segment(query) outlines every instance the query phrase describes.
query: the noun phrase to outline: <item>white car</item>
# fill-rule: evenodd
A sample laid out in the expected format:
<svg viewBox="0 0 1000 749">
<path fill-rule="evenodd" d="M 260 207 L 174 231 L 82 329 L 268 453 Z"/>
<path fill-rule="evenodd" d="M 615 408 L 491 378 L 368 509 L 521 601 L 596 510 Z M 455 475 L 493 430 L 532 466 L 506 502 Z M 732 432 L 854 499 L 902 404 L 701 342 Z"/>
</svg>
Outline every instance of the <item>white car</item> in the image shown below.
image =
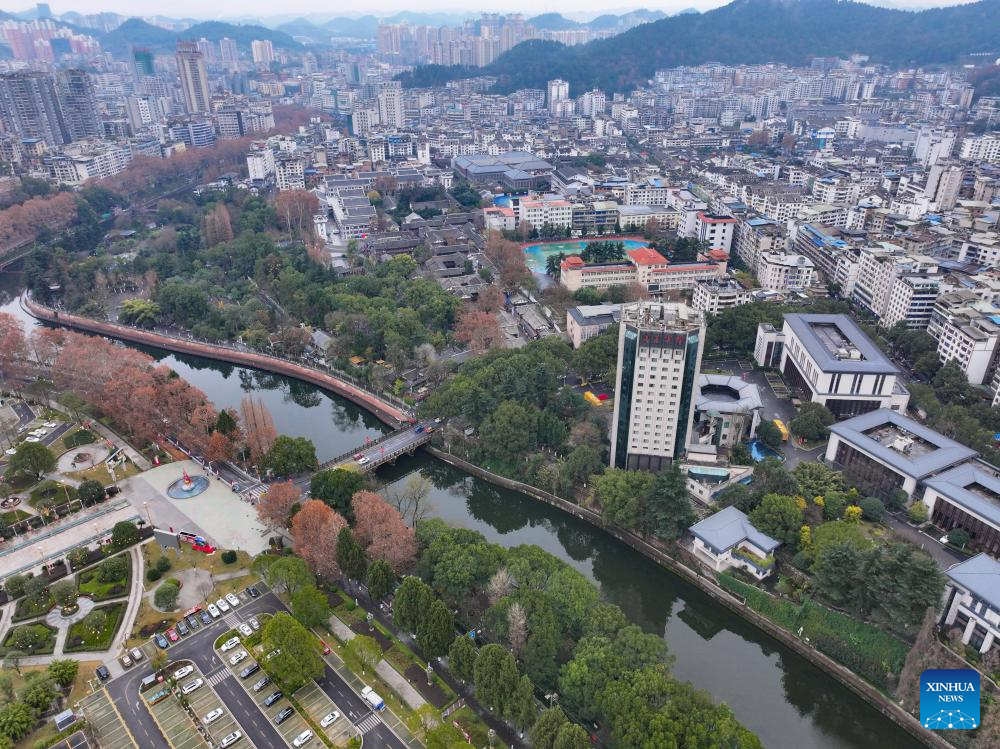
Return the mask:
<svg viewBox="0 0 1000 749">
<path fill-rule="evenodd" d="M 361 465 L 364 465 L 370 462 L 370 459 L 366 456 L 361 456 L 363 457 L 359 458 L 357 462 Z"/>
<path fill-rule="evenodd" d="M 292 742 L 294 747 L 302 747 L 313 738 L 313 733 L 310 729 L 306 729 L 299 734 Z"/>
<path fill-rule="evenodd" d="M 137 662 L 143 660 L 144 654 L 139 648 L 134 647 L 129 651 L 133 660 L 133 661 Z"/>
<path fill-rule="evenodd" d="M 194 669 L 192 665 L 188 665 L 181 668 L 174 672 L 173 676 L 174 680 L 178 681 L 183 678 L 192 673 L 193 673 Z"/>
<path fill-rule="evenodd" d="M 265 660 L 270 660 L 274 657 L 280 654 L 281 650 L 279 649 L 275 649 L 269 653 L 265 656 Z"/>
<path fill-rule="evenodd" d="M 57 422 L 51 421 L 43 423 L 43 426 L 50 429 L 58 426 Z"/>
<path fill-rule="evenodd" d="M 229 734 L 222 739 L 220 746 L 222 749 L 226 749 L 234 744 L 242 738 L 242 733 L 238 730 Z"/>
<path fill-rule="evenodd" d="M 5 454 L 9 456 L 11 456 L 15 455 L 17 451 L 16 450 L 15 448 L 9 448 L 5 450 Z"/>
<path fill-rule="evenodd" d="M 189 682 L 182 687 L 182 693 L 186 695 L 190 694 L 202 686 L 204 682 L 200 677 Z"/>
<path fill-rule="evenodd" d="M 327 728 L 340 718 L 340 712 L 334 711 L 325 716 L 320 722 L 320 726 L 323 728 Z"/>
<path fill-rule="evenodd" d="M 29 436 L 25 438 L 25 442 L 36 443 L 40 442 L 41 438 L 33 435 L 29 435 Z"/>
<path fill-rule="evenodd" d="M 207 607 L 208 612 L 213 619 L 220 618 L 221 614 L 219 610 L 215 605 L 210 603 Z"/>
<path fill-rule="evenodd" d="M 241 623 L 238 628 L 238 629 L 242 635 L 247 637 L 252 636 L 253 630 L 249 624 L 245 623 Z"/>
<path fill-rule="evenodd" d="M 240 599 L 236 595 L 232 593 L 228 593 L 225 597 L 229 604 L 234 608 L 240 606 Z"/>
<path fill-rule="evenodd" d="M 247 657 L 247 653 L 244 649 L 231 656 L 229 660 L 230 665 L 234 666 L 238 664 L 242 661 Z"/>
<path fill-rule="evenodd" d="M 250 617 L 249 624 L 253 631 L 256 631 L 260 629 L 260 624 L 259 620 L 255 617 Z"/>
<path fill-rule="evenodd" d="M 231 609 L 229 605 L 224 599 L 220 598 L 215 604 L 221 612 L 227 612 Z"/>
<path fill-rule="evenodd" d="M 221 647 L 222 652 L 226 652 L 238 646 L 240 642 L 238 637 L 232 637 L 224 643 Z"/>
<path fill-rule="evenodd" d="M 209 725 L 223 715 L 223 709 L 221 708 L 214 709 L 204 716 L 203 721 L 204 725 Z"/>
</svg>

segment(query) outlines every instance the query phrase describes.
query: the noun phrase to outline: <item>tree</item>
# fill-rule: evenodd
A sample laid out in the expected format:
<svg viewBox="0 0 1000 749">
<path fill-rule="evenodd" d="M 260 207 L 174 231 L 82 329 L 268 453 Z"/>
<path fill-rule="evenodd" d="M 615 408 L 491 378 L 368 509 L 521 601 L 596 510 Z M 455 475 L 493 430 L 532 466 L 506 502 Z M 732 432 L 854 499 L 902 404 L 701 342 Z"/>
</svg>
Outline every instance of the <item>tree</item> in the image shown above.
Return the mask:
<svg viewBox="0 0 1000 749">
<path fill-rule="evenodd" d="M 861 576 L 862 565 L 864 560 L 864 552 L 851 542 L 837 542 L 825 546 L 816 554 L 813 568 L 815 589 L 832 603 L 854 609 L 860 603 L 860 589 L 865 583 Z"/>
<path fill-rule="evenodd" d="M 519 244 L 505 239 L 499 232 L 489 232 L 484 250 L 484 255 L 489 262 L 496 270 L 501 285 L 506 288 L 512 288 L 531 279 L 531 275 L 527 268 L 524 255 Z"/>
<path fill-rule="evenodd" d="M 757 529 L 794 548 L 797 544 L 799 539 L 799 531 L 803 523 L 803 514 L 794 497 L 773 494 L 769 494 L 764 496 L 759 507 L 752 511 L 749 516 L 751 521 Z"/>
<path fill-rule="evenodd" d="M 120 521 L 113 526 L 111 537 L 111 544 L 114 549 L 123 549 L 136 543 L 140 540 L 138 529 L 134 523 L 127 521 Z"/>
<path fill-rule="evenodd" d="M 321 500 L 347 518 L 352 518 L 351 500 L 354 494 L 362 489 L 364 482 L 363 476 L 356 471 L 337 468 L 318 472 L 312 478 L 310 486 L 310 493 L 313 498 Z"/>
<path fill-rule="evenodd" d="M 519 602 L 515 601 L 509 607 L 507 611 L 507 638 L 513 653 L 517 656 L 521 654 L 526 643 L 528 634 L 527 615 L 523 607 Z"/>
<path fill-rule="evenodd" d="M 33 677 L 19 695 L 20 701 L 32 708 L 39 715 L 48 710 L 58 695 L 54 686 L 53 679 L 43 672 L 36 672 L 28 676 Z"/>
<path fill-rule="evenodd" d="M 481 445 L 493 457 L 509 463 L 521 460 L 521 456 L 535 449 L 538 443 L 537 425 L 538 421 L 538 409 L 532 405 L 512 400 L 504 400 L 480 425 Z"/>
<path fill-rule="evenodd" d="M 752 511 L 757 505 L 759 500 L 751 490 L 745 484 L 739 483 L 733 483 L 721 490 L 715 498 L 715 503 L 720 509 L 733 505 L 745 513 Z"/>
<path fill-rule="evenodd" d="M 471 638 L 463 634 L 455 637 L 448 651 L 449 665 L 450 669 L 454 675 L 464 682 L 474 679 L 474 669 L 478 652 L 476 646 Z"/>
<path fill-rule="evenodd" d="M 881 522 L 885 512 L 885 507 L 881 500 L 876 497 L 865 497 L 858 503 L 861 510 L 863 519 L 872 522 Z"/>
<path fill-rule="evenodd" d="M 210 463 L 230 460 L 234 457 L 235 449 L 232 440 L 224 433 L 215 429 L 209 437 L 205 450 L 205 459 Z"/>
<path fill-rule="evenodd" d="M 362 580 L 365 575 L 367 564 L 363 550 L 349 527 L 345 526 L 340 531 L 337 538 L 336 553 L 337 562 L 342 572 L 347 578 L 355 580 Z"/>
<path fill-rule="evenodd" d="M 81 482 L 77 489 L 77 496 L 85 506 L 93 505 L 101 501 L 105 498 L 105 491 L 100 482 L 92 479 L 88 479 Z"/>
<path fill-rule="evenodd" d="M 468 309 L 461 314 L 455 326 L 454 336 L 456 340 L 467 345 L 470 350 L 477 353 L 481 353 L 497 347 L 502 347 L 505 340 L 504 335 L 497 317 L 493 314 L 473 309 Z"/>
<path fill-rule="evenodd" d="M 49 448 L 37 442 L 23 442 L 16 448 L 16 452 L 9 460 L 6 475 L 10 478 L 15 478 L 21 476 L 28 476 L 37 479 L 43 475 L 54 471 L 56 467 L 56 457 Z"/>
<path fill-rule="evenodd" d="M 266 651 L 281 650 L 268 661 L 268 672 L 286 693 L 292 693 L 307 682 L 320 676 L 324 671 L 324 665 L 316 639 L 301 623 L 285 612 L 278 612 L 264 624 L 262 638 Z"/>
<path fill-rule="evenodd" d="M 655 478 L 653 474 L 643 471 L 634 471 L 612 468 L 597 476 L 591 478 L 595 489 L 595 497 L 603 509 L 603 516 L 611 522 L 631 530 L 638 523 L 640 511 L 654 484 Z"/>
<path fill-rule="evenodd" d="M 451 613 L 443 602 L 436 599 L 417 625 L 417 640 L 426 658 L 440 657 L 446 654 L 455 632 L 454 621 Z"/>
<path fill-rule="evenodd" d="M 180 590 L 178 586 L 170 582 L 163 582 L 157 589 L 154 595 L 154 602 L 157 608 L 164 611 L 174 610 Z"/>
<path fill-rule="evenodd" d="M 400 517 L 411 527 L 415 527 L 417 523 L 425 517 L 427 510 L 426 501 L 431 489 L 431 482 L 425 477 L 418 473 L 413 473 L 405 482 L 401 491 L 388 494 L 386 498 L 396 509 L 400 513 Z"/>
<path fill-rule="evenodd" d="M 795 496 L 798 492 L 799 488 L 796 480 L 784 467 L 780 460 L 770 457 L 761 461 L 754 466 L 752 477 L 751 490 L 754 494 L 758 503 L 765 494 L 777 494 Z"/>
<path fill-rule="evenodd" d="M 119 322 L 145 328 L 154 327 L 162 311 L 160 305 L 150 299 L 134 299 L 127 299 L 122 302 L 118 315 Z"/>
<path fill-rule="evenodd" d="M 261 399 L 247 396 L 242 399 L 240 408 L 243 425 L 243 432 L 249 457 L 252 463 L 258 464 L 269 451 L 277 438 L 277 434 L 271 414 Z"/>
<path fill-rule="evenodd" d="M 291 533 L 293 540 L 293 548 L 296 554 L 308 563 L 310 569 L 315 575 L 329 579 L 335 579 L 340 576 L 341 571 L 337 563 L 337 554 L 336 545 L 332 540 L 337 538 L 341 529 L 346 527 L 347 521 L 339 514 L 319 500 L 311 499 L 303 503 L 301 508 L 292 521 Z"/>
<path fill-rule="evenodd" d="M 395 595 L 393 605 L 393 614 L 395 623 L 403 630 L 413 633 L 417 631 L 424 615 L 430 607 L 434 599 L 433 590 L 419 578 L 414 576 L 407 576 L 403 580 Z"/>
<path fill-rule="evenodd" d="M 522 675 L 519 679 L 507 710 L 507 717 L 522 731 L 528 731 L 537 719 L 537 711 L 534 693 L 534 686 L 529 677 Z"/>
<path fill-rule="evenodd" d="M 806 461 L 802 461 L 795 466 L 793 472 L 794 478 L 798 485 L 799 491 L 804 498 L 813 499 L 818 496 L 825 497 L 832 492 L 839 492 L 845 489 L 843 479 L 840 473 L 833 470 L 822 463 Z"/>
<path fill-rule="evenodd" d="M 271 588 L 285 588 L 291 596 L 298 590 L 304 587 L 315 587 L 315 579 L 305 560 L 294 556 L 289 556 L 277 558 L 261 555 L 254 560 L 253 571 L 260 573 Z M 262 568 L 258 564 L 258 560 L 268 560 L 269 564 Z"/>
<path fill-rule="evenodd" d="M 499 644 L 490 644 L 481 648 L 475 662 L 474 673 L 475 690 L 477 699 L 490 709 L 505 715 L 517 688 L 519 678 L 516 664 L 512 655 Z"/>
<path fill-rule="evenodd" d="M 319 199 L 309 191 L 297 189 L 280 191 L 275 202 L 275 209 L 289 235 L 295 238 L 309 239 L 312 235 L 314 225 L 312 218 L 319 208 Z"/>
<path fill-rule="evenodd" d="M 553 745 L 553 749 L 590 749 L 591 744 L 589 735 L 583 727 L 574 723 L 566 723 L 560 728 L 559 733 Z"/>
<path fill-rule="evenodd" d="M 564 713 L 560 707 L 556 706 L 545 710 L 539 716 L 529 732 L 529 736 L 533 749 L 553 749 L 560 731 L 568 722 Z"/>
<path fill-rule="evenodd" d="M 369 566 L 367 576 L 367 584 L 369 593 L 374 601 L 380 601 L 386 597 L 392 590 L 395 584 L 396 578 L 396 574 L 385 560 L 377 559 Z"/>
<path fill-rule="evenodd" d="M 59 659 L 51 662 L 48 667 L 48 672 L 59 686 L 65 689 L 72 685 L 76 678 L 78 671 L 79 665 L 78 661 L 70 659 Z"/>
<path fill-rule="evenodd" d="M 227 242 L 233 239 L 233 232 L 230 215 L 225 203 L 219 201 L 205 215 L 202 220 L 202 233 L 204 246 L 210 248 L 222 242 Z"/>
<path fill-rule="evenodd" d="M 348 642 L 347 646 L 350 653 L 361 662 L 363 669 L 363 674 L 368 670 L 374 670 L 382 658 L 382 651 L 378 642 L 375 638 L 363 635 L 356 635 Z"/>
<path fill-rule="evenodd" d="M 314 445 L 311 440 L 303 437 L 290 437 L 283 435 L 277 437 L 262 461 L 261 466 L 275 475 L 283 476 L 314 470 L 318 464 Z"/>
<path fill-rule="evenodd" d="M 789 426 L 792 433 L 806 440 L 813 441 L 824 439 L 828 433 L 828 427 L 835 421 L 835 417 L 830 410 L 821 404 L 810 402 L 805 402 L 801 406 L 797 415 L 790 421 Z"/>
<path fill-rule="evenodd" d="M 928 512 L 927 505 L 918 500 L 913 502 L 908 511 L 908 515 L 911 520 L 916 523 L 925 523 L 928 519 Z"/>
<path fill-rule="evenodd" d="M 22 702 L 11 702 L 0 708 L 0 734 L 16 741 L 20 739 L 30 731 L 36 722 L 35 714 L 29 706 Z"/>
<path fill-rule="evenodd" d="M 314 586 L 304 586 L 295 592 L 291 597 L 291 608 L 293 616 L 309 628 L 318 627 L 327 623 L 330 611 L 326 596 Z"/>
<path fill-rule="evenodd" d="M 7 578 L 4 582 L 4 590 L 12 600 L 24 595 L 26 591 L 26 585 L 28 578 L 24 575 L 19 575 L 15 574 Z"/>
<path fill-rule="evenodd" d="M 657 475 L 640 523 L 642 530 L 668 540 L 680 538 L 697 519 L 688 496 L 686 479 L 678 463 L 673 463 L 671 467 Z"/>
<path fill-rule="evenodd" d="M 63 607 L 68 607 L 74 604 L 77 599 L 77 591 L 75 583 L 72 579 L 64 579 L 51 586 L 51 594 L 56 603 Z"/>
<path fill-rule="evenodd" d="M 963 528 L 953 528 L 947 535 L 948 544 L 963 549 L 967 546 L 970 540 L 970 535 Z"/>
<path fill-rule="evenodd" d="M 108 623 L 108 615 L 103 609 L 94 609 L 84 617 L 81 623 L 84 629 L 94 635 L 101 633 L 106 627 Z M 169 586 L 177 589 L 171 584 L 164 584 Z"/>
<path fill-rule="evenodd" d="M 417 551 L 414 529 L 407 526 L 398 511 L 378 495 L 371 492 L 360 491 L 353 496 L 351 504 L 353 516 L 355 520 L 354 529 L 358 542 L 371 559 L 381 558 L 388 562 L 397 574 L 410 570 L 415 560 Z"/>
<path fill-rule="evenodd" d="M 256 509 L 258 518 L 264 526 L 272 530 L 276 530 L 286 527 L 292 508 L 301 498 L 301 492 L 298 487 L 290 481 L 273 483 L 268 486 L 268 491 L 259 499 Z"/>
<path fill-rule="evenodd" d="M 130 564 L 127 558 L 123 555 L 119 554 L 103 561 L 98 568 L 98 577 L 101 582 L 106 583 L 111 583 L 121 581 L 125 579 L 129 572 Z"/>
<path fill-rule="evenodd" d="M 764 420 L 759 425 L 757 429 L 757 436 L 765 445 L 774 450 L 777 450 L 783 442 L 782 435 L 778 427 L 768 420 Z"/>
</svg>

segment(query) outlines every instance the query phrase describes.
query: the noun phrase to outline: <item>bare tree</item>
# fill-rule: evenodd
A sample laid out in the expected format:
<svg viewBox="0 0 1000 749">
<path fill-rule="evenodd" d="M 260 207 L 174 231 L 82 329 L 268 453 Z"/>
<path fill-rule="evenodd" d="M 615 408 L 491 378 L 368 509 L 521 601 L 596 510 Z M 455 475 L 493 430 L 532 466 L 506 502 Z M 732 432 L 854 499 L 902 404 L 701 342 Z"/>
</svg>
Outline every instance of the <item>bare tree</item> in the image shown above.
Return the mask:
<svg viewBox="0 0 1000 749">
<path fill-rule="evenodd" d="M 414 473 L 407 480 L 401 490 L 387 493 L 385 498 L 395 508 L 406 523 L 412 527 L 427 516 L 429 510 L 427 500 L 431 487 L 431 482 L 419 473 Z"/>
<path fill-rule="evenodd" d="M 528 632 L 527 629 L 527 615 L 523 607 L 518 602 L 514 602 L 508 610 L 508 640 L 512 650 L 516 656 L 520 656 L 526 642 Z"/>
<path fill-rule="evenodd" d="M 252 463 L 257 464 L 270 449 L 276 438 L 277 434 L 271 414 L 261 399 L 246 395 L 241 402 L 241 414 L 247 446 Z"/>
<path fill-rule="evenodd" d="M 500 599 L 509 594 L 513 587 L 513 579 L 505 568 L 500 568 L 489 581 L 487 589 L 488 598 L 492 606 L 495 605 Z"/>
</svg>

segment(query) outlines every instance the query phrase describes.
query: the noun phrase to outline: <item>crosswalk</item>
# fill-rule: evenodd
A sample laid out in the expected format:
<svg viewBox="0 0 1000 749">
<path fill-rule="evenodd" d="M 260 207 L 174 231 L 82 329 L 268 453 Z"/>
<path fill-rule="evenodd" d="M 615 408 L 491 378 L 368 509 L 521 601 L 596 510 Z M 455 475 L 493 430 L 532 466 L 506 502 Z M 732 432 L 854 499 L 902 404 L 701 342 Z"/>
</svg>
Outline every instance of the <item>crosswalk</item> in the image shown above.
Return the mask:
<svg viewBox="0 0 1000 749">
<path fill-rule="evenodd" d="M 234 613 L 231 612 L 226 614 L 223 618 L 224 623 L 231 628 L 236 628 L 241 622 L 240 618 Z"/>
<path fill-rule="evenodd" d="M 372 713 L 359 722 L 355 724 L 359 732 L 363 735 L 372 730 L 382 723 L 380 718 L 377 713 Z"/>
<path fill-rule="evenodd" d="M 226 679 L 232 676 L 232 672 L 227 668 L 223 667 L 207 677 L 208 684 L 213 687 L 217 685 Z"/>
</svg>

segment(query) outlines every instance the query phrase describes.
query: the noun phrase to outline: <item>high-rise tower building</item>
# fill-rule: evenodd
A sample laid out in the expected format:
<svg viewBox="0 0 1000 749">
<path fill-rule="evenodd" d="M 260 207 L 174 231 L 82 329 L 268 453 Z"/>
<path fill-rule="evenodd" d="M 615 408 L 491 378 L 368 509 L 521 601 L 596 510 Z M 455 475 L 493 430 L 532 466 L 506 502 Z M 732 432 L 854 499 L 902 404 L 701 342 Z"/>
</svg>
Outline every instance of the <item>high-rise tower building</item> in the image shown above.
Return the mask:
<svg viewBox="0 0 1000 749">
<path fill-rule="evenodd" d="M 0 117 L 5 131 L 15 133 L 22 139 L 38 138 L 51 146 L 63 145 L 71 140 L 58 99 L 55 81 L 52 76 L 44 73 L 23 71 L 0 76 Z"/>
<path fill-rule="evenodd" d="M 239 55 L 236 41 L 227 37 L 225 37 L 219 40 L 220 54 L 220 61 L 231 71 L 238 70 Z"/>
<path fill-rule="evenodd" d="M 136 78 L 140 78 L 146 76 L 151 77 L 155 75 L 154 58 L 153 52 L 150 49 L 141 47 L 136 47 L 132 49 L 132 57 L 133 67 Z"/>
<path fill-rule="evenodd" d="M 206 68 L 203 56 L 195 42 L 178 42 L 176 52 L 177 64 L 186 108 L 189 113 L 201 113 L 210 111 L 210 93 Z"/>
<path fill-rule="evenodd" d="M 68 69 L 59 73 L 58 94 L 64 122 L 71 140 L 100 137 L 102 133 L 95 90 L 91 79 L 84 69 Z"/>
<path fill-rule="evenodd" d="M 274 59 L 274 50 L 271 40 L 253 40 L 251 43 L 251 49 L 253 61 L 256 65 L 270 66 Z"/>
<path fill-rule="evenodd" d="M 547 92 L 546 105 L 550 112 L 555 112 L 558 108 L 558 103 L 569 99 L 569 84 L 565 80 L 559 79 L 549 80 L 547 86 Z"/>
<path fill-rule="evenodd" d="M 658 471 L 669 466 L 685 450 L 692 424 L 696 389 L 705 337 L 705 320 L 702 314 L 682 303 L 641 302 L 623 306 L 619 327 L 618 366 L 613 417 L 611 427 L 611 466 L 622 468 Z"/>
</svg>

